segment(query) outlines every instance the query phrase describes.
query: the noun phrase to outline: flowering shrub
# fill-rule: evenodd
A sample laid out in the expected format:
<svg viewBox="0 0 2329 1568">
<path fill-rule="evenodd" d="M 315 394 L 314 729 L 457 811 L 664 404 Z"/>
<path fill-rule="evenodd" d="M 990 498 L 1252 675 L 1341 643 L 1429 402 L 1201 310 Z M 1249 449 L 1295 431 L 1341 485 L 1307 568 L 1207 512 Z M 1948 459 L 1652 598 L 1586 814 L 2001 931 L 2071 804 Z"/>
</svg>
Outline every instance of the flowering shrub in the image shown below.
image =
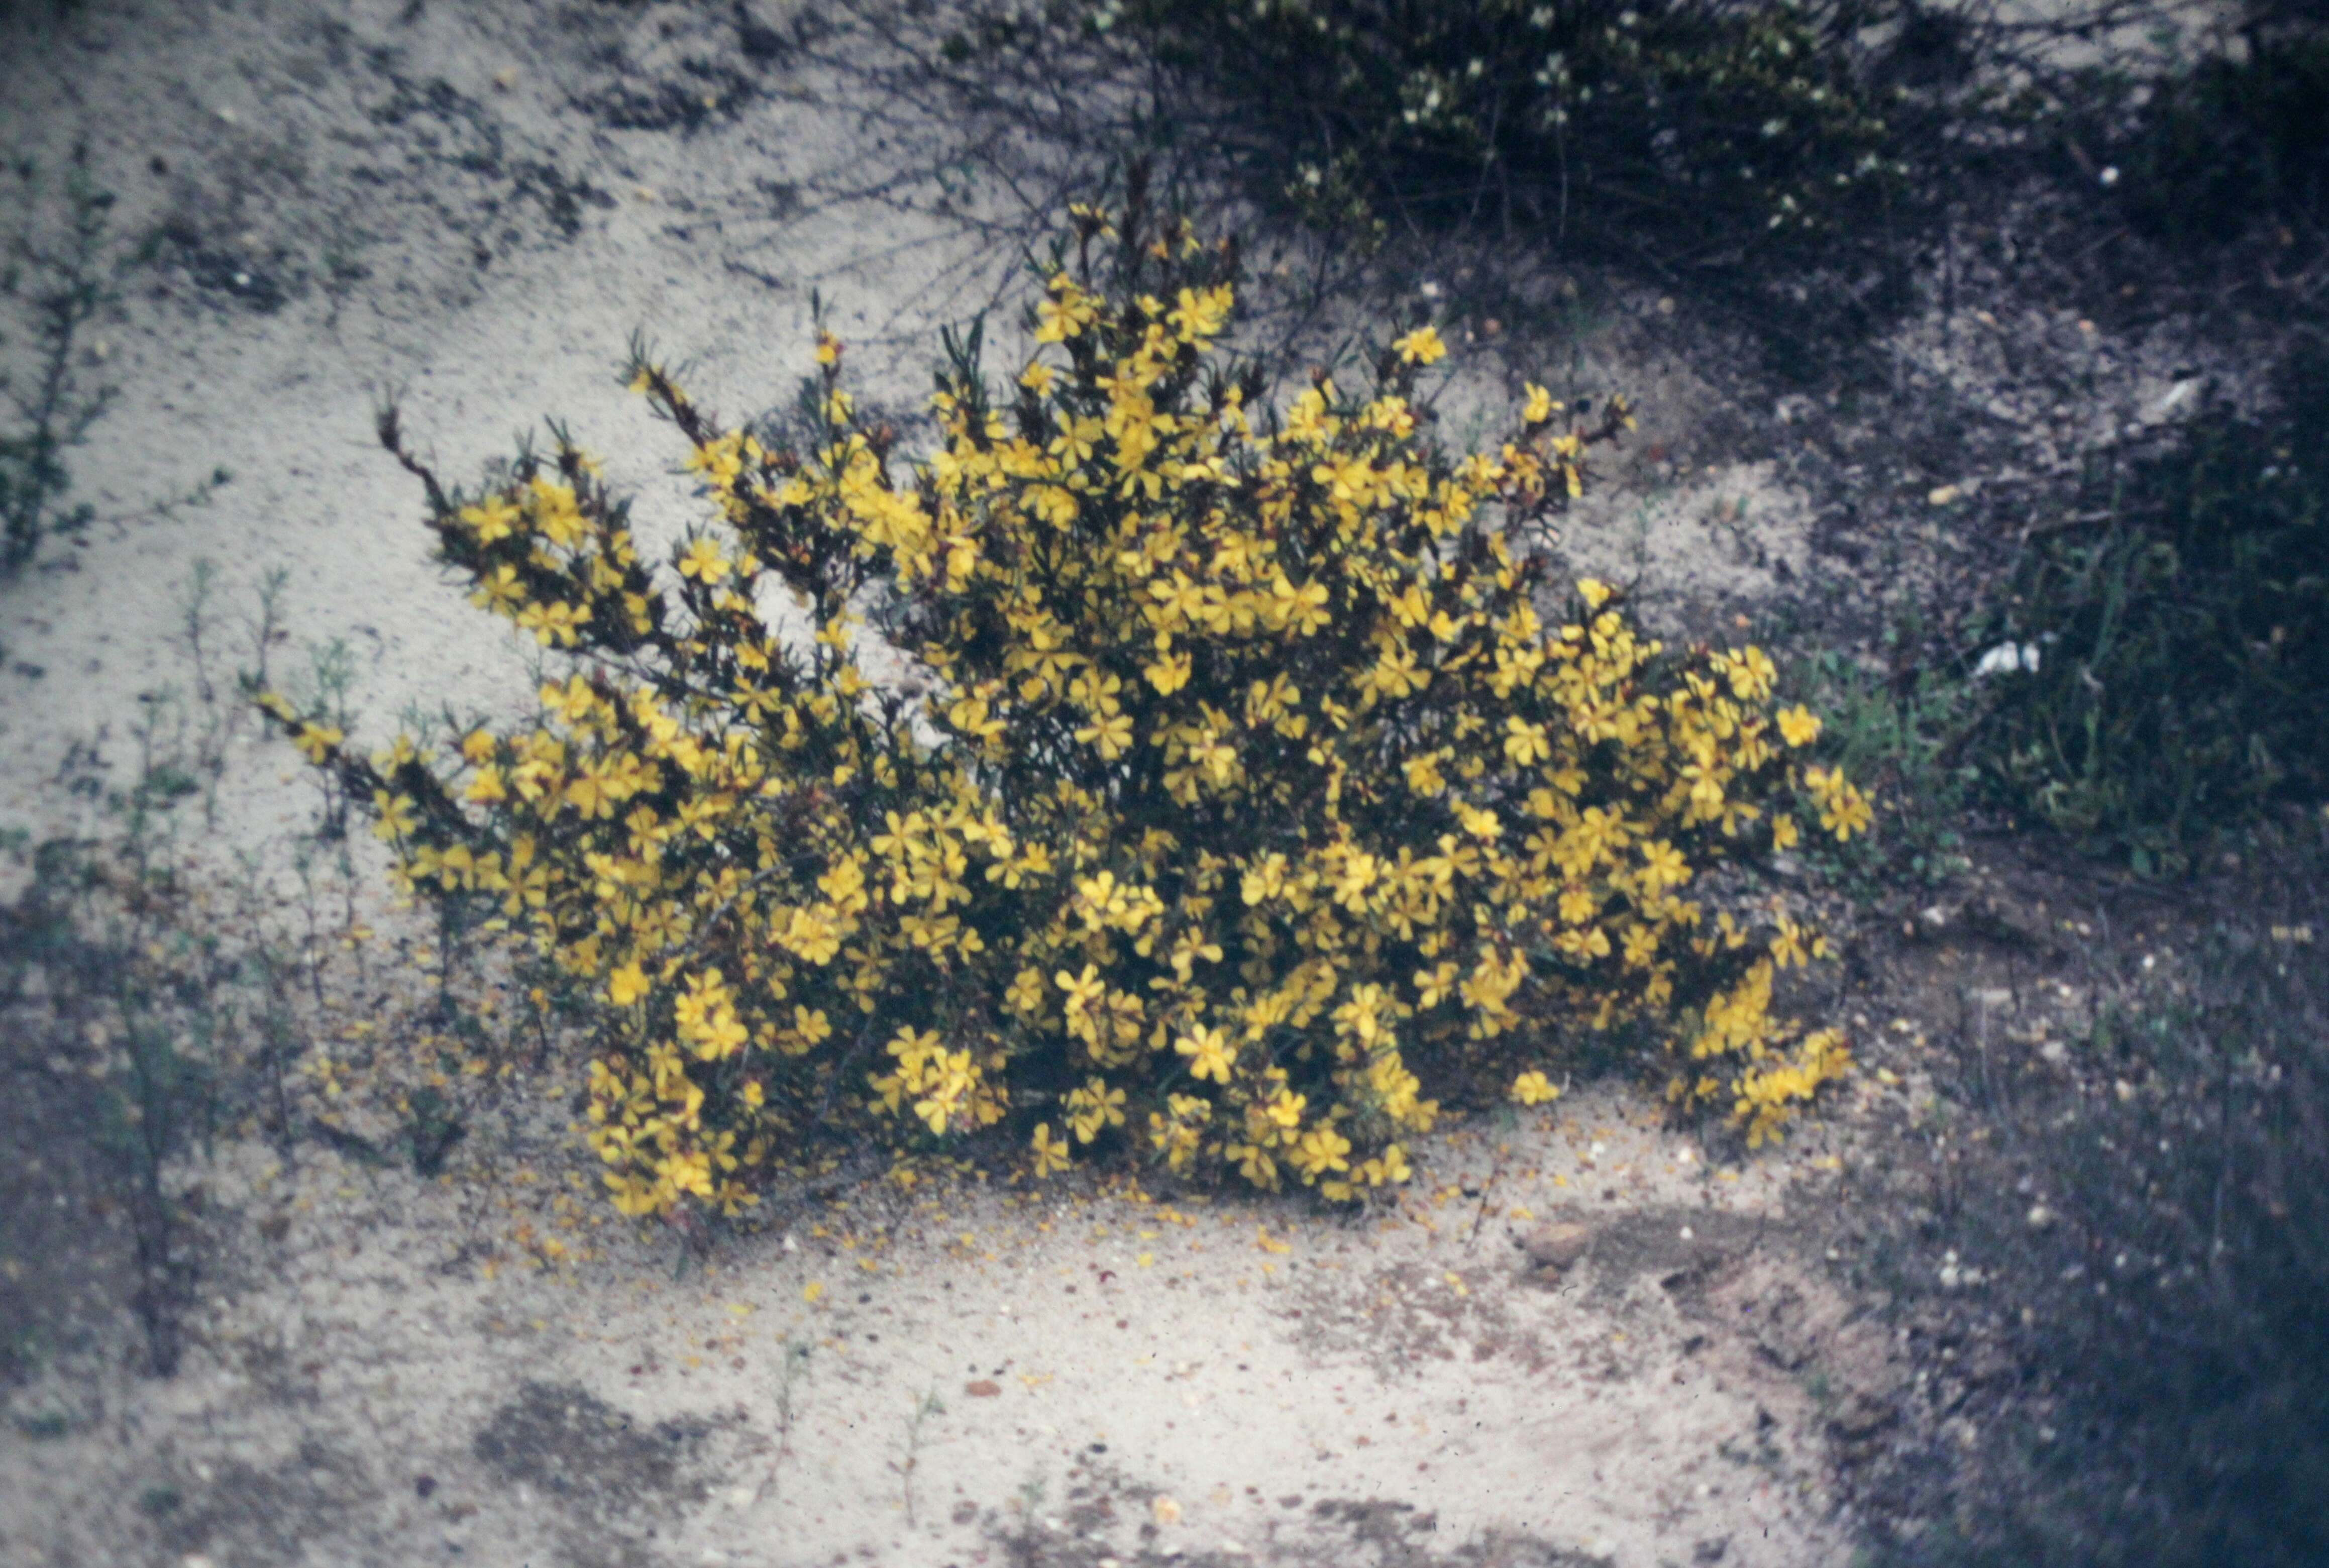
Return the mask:
<svg viewBox="0 0 2329 1568">
<path fill-rule="evenodd" d="M 1804 1034 L 1770 1013 L 1775 977 L 1823 948 L 1782 911 L 1710 910 L 1692 884 L 1726 856 L 1796 839 L 1799 808 L 1839 837 L 1866 827 L 1867 800 L 1839 774 L 1791 761 L 1818 722 L 1772 707 L 1773 666 L 1758 649 L 1668 656 L 1591 581 L 1545 619 L 1546 523 L 1581 491 L 1583 453 L 1628 423 L 1621 400 L 1590 420 L 1532 387 L 1513 435 L 1494 453 L 1448 456 L 1428 439 L 1415 381 L 1445 350 L 1427 326 L 1380 352 L 1364 391 L 1322 373 L 1282 410 L 1216 343 L 1233 309 L 1231 254 L 1190 234 L 1080 209 L 1045 269 L 1032 360 L 998 389 L 959 341 L 934 398 L 938 449 L 908 463 L 844 386 L 841 344 L 820 333 L 803 445 L 723 426 L 643 355 L 632 383 L 678 427 L 713 520 L 651 567 L 589 459 L 563 436 L 478 495 L 452 491 L 406 449 L 392 411 L 381 435 L 425 486 L 440 558 L 473 581 L 472 599 L 568 662 L 524 726 L 467 733 L 439 756 L 408 736 L 370 760 L 277 694 L 259 698 L 304 751 L 368 802 L 406 885 L 430 899 L 482 899 L 604 1002 L 589 1091 L 589 1139 L 625 1213 L 743 1204 L 814 1129 L 842 1117 L 936 1139 L 1011 1123 L 1042 1176 L 1101 1146 L 1127 1147 L 1178 1172 L 1229 1168 L 1265 1188 L 1294 1180 L 1339 1199 L 1406 1176 L 1403 1143 L 1437 1114 L 1426 1080 L 1506 1073 L 1517 1100 L 1545 1100 L 1564 1047 L 1637 1020 L 1668 1023 L 1677 1104 L 1723 1103 L 1759 1142 L 1848 1061 L 1834 1032 Z M 787 636 L 763 606 L 780 590 L 806 618 Z M 879 683 L 868 666 L 894 649 L 910 673 Z"/>
</svg>

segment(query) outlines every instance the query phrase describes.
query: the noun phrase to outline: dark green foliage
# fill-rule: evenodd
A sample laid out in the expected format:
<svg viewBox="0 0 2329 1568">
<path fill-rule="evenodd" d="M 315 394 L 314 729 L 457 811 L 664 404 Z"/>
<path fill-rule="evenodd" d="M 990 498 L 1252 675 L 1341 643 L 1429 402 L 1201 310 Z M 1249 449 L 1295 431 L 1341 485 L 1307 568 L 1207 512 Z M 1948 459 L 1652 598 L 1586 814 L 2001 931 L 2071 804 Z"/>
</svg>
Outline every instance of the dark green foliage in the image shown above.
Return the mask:
<svg viewBox="0 0 2329 1568">
<path fill-rule="evenodd" d="M 2028 547 L 1991 636 L 2035 647 L 2041 668 L 2005 675 L 1981 743 L 1992 779 L 2006 796 L 2098 849 L 2126 855 L 2139 872 L 2181 865 L 2216 831 L 2281 799 L 2316 804 L 2329 796 L 2329 364 L 2315 352 L 2291 362 L 2281 410 L 2265 420 L 2213 411 L 2200 417 L 2181 444 L 2110 477 L 2099 521 L 2040 534 Z"/>
<path fill-rule="evenodd" d="M 1890 884 L 1915 891 L 1944 884 L 1965 869 L 1960 829 L 1966 807 L 1965 768 L 1955 757 L 1975 697 L 1964 682 L 1926 669 L 1904 685 L 1834 652 L 1821 652 L 1799 660 L 1790 671 L 1787 688 L 1822 717 L 1829 752 L 1849 776 L 1869 787 L 1877 806 L 1876 826 L 1866 836 L 1842 845 L 1819 844 L 1806 856 L 1856 893 L 1872 893 Z"/>
<path fill-rule="evenodd" d="M 94 515 L 89 505 L 68 503 L 72 482 L 65 459 L 109 407 L 114 389 L 87 385 L 76 352 L 84 329 L 112 301 L 106 260 L 106 216 L 114 198 L 92 184 L 84 165 L 77 161 L 67 184 L 61 237 L 54 238 L 29 231 L 14 238 L 0 271 L 0 296 L 15 317 L 21 360 L 0 364 L 0 394 L 7 403 L 0 416 L 0 581 L 29 565 L 45 537 L 82 530 Z M 38 205 L 35 172 L 28 164 L 16 170 L 28 211 Z"/>
<path fill-rule="evenodd" d="M 432 1179 L 442 1172 L 448 1156 L 467 1133 L 467 1126 L 446 1096 L 432 1087 L 423 1087 L 411 1092 L 402 1132 L 415 1173 Z"/>
<path fill-rule="evenodd" d="M 212 945 L 160 926 L 156 916 L 181 897 L 171 874 L 135 854 L 120 862 L 101 858 L 83 844 L 54 839 L 35 851 L 33 883 L 20 900 L 0 910 L 0 1006 L 7 1023 L 0 1063 L 14 1072 L 24 1105 L 14 1108 L 0 1144 L 27 1169 L 49 1170 L 61 1195 L 80 1197 L 91 1210 L 122 1215 L 127 1235 L 80 1229 L 71 1245 L 89 1268 L 116 1268 L 146 1334 L 147 1369 L 165 1375 L 175 1370 L 182 1350 L 181 1318 L 193 1275 L 184 1200 L 165 1178 L 172 1160 L 212 1136 L 220 1105 L 214 1036 L 222 1020 L 208 997 L 220 961 Z M 0 1237 L 50 1251 L 61 1243 L 28 1205 L 0 1204 Z M 52 1303 L 27 1303 L 36 1318 L 52 1314 Z"/>
<path fill-rule="evenodd" d="M 2175 250 L 2206 250 L 2259 233 L 2284 268 L 2317 256 L 2329 234 L 2329 31 L 2317 17 L 2308 27 L 2262 36 L 2242 59 L 2212 54 L 2183 75 L 2162 86 L 2117 153 L 2125 211 L 2138 231 Z"/>
<path fill-rule="evenodd" d="M 1841 283 L 1819 300 L 1831 334 L 1836 314 L 1863 317 L 1901 303 L 1898 261 L 1886 249 L 1908 214 L 1907 92 L 1877 85 L 1950 50 L 1949 30 L 1901 28 L 1884 60 L 1863 59 L 1853 41 L 1874 14 L 1843 5 L 1787 6 L 1735 0 L 1137 0 L 1120 24 L 1219 106 L 1206 127 L 1261 199 L 1314 218 L 1409 232 L 1458 224 L 1551 246 L 1557 254 L 1627 267 L 1738 303 L 1751 296 L 1768 306 L 1777 276 L 1815 269 Z"/>
<path fill-rule="evenodd" d="M 52 221 L 38 171 L 28 161 L 14 167 L 25 221 L 0 259 L 0 583 L 30 566 L 46 539 L 80 534 L 99 519 L 91 505 L 71 499 L 75 482 L 67 459 L 109 410 L 119 389 L 91 379 L 88 329 L 118 304 L 119 273 L 128 264 L 110 241 L 108 217 L 115 197 L 94 182 L 83 150 L 77 153 L 61 188 L 61 215 Z M 136 513 L 158 519 L 204 503 L 232 477 L 221 467 L 205 478 Z"/>
</svg>

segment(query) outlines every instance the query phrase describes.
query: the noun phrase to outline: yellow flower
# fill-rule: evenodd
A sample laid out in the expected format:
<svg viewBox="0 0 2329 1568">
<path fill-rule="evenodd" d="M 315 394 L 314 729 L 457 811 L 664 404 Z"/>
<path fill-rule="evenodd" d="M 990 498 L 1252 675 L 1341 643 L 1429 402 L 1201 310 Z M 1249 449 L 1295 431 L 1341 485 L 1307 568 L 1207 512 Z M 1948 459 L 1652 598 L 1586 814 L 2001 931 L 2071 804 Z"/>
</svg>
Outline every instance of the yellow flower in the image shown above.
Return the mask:
<svg viewBox="0 0 2329 1568">
<path fill-rule="evenodd" d="M 618 1007 L 627 1007 L 646 994 L 648 984 L 637 963 L 631 963 L 618 968 L 609 978 L 608 987 L 608 999 Z"/>
<path fill-rule="evenodd" d="M 339 727 L 308 723 L 303 724 L 294 739 L 295 745 L 311 763 L 320 765 L 326 761 L 332 750 L 339 746 L 345 738 Z"/>
<path fill-rule="evenodd" d="M 1411 1171 L 1400 1145 L 1394 1143 L 1385 1147 L 1380 1156 L 1366 1162 L 1363 1168 L 1366 1178 L 1371 1185 L 1378 1185 L 1403 1184 L 1410 1178 Z"/>
<path fill-rule="evenodd" d="M 1660 892 L 1689 882 L 1692 874 L 1685 859 L 1680 852 L 1664 839 L 1644 845 L 1642 876 L 1645 884 L 1652 892 Z"/>
<path fill-rule="evenodd" d="M 1081 1013 L 1103 997 L 1107 989 L 1106 983 L 1098 978 L 1096 966 L 1088 964 L 1079 977 L 1063 969 L 1056 972 L 1054 981 L 1066 995 L 1064 1007 L 1071 1015 Z"/>
<path fill-rule="evenodd" d="M 1545 726 L 1513 715 L 1506 719 L 1507 735 L 1504 741 L 1504 751 L 1517 766 L 1525 767 L 1551 754 Z"/>
<path fill-rule="evenodd" d="M 1040 1010 L 1044 995 L 1041 972 L 1031 968 L 1020 969 L 1004 1000 L 1008 1010 L 1022 1016 L 1032 1016 Z"/>
<path fill-rule="evenodd" d="M 1125 1091 L 1109 1087 L 1104 1080 L 1096 1077 L 1089 1079 L 1084 1088 L 1070 1092 L 1066 1100 L 1070 1114 L 1070 1128 L 1078 1142 L 1090 1143 L 1108 1127 L 1124 1125 Z"/>
<path fill-rule="evenodd" d="M 1776 716 L 1785 742 L 1792 748 L 1800 748 L 1817 739 L 1822 730 L 1822 721 L 1803 706 L 1799 704 L 1780 711 Z"/>
<path fill-rule="evenodd" d="M 678 567 L 683 575 L 695 579 L 708 585 L 716 584 L 728 575 L 731 566 L 716 542 L 707 537 L 695 539 L 679 559 Z"/>
<path fill-rule="evenodd" d="M 1872 825 L 1872 808 L 1867 798 L 1859 790 L 1847 786 L 1845 791 L 1840 793 L 1822 809 L 1822 825 L 1833 832 L 1839 842 L 1847 841 L 1856 833 L 1866 833 Z"/>
<path fill-rule="evenodd" d="M 478 504 L 462 508 L 459 519 L 473 531 L 481 544 L 490 544 L 511 535 L 516 529 L 521 518 L 520 509 L 504 496 L 494 496 Z"/>
<path fill-rule="evenodd" d="M 416 825 L 413 814 L 417 804 L 410 796 L 401 794 L 391 796 L 386 790 L 374 790 L 373 802 L 376 819 L 373 829 L 375 836 L 387 840 L 401 838 L 412 833 Z"/>
<path fill-rule="evenodd" d="M 1511 1097 L 1521 1105 L 1532 1106 L 1549 1102 L 1559 1097 L 1561 1091 L 1542 1071 L 1532 1070 L 1522 1073 L 1514 1080 L 1511 1089 Z"/>
<path fill-rule="evenodd" d="M 1057 1171 L 1065 1169 L 1070 1162 L 1070 1146 L 1064 1138 L 1054 1138 L 1048 1123 L 1038 1123 L 1031 1141 L 1034 1156 L 1034 1173 L 1038 1179 L 1043 1179 Z"/>
<path fill-rule="evenodd" d="M 1166 656 L 1144 666 L 1144 675 L 1160 694 L 1169 695 L 1185 686 L 1190 679 L 1192 660 L 1187 653 Z"/>
<path fill-rule="evenodd" d="M 1307 1183 L 1331 1171 L 1347 1170 L 1349 1167 L 1346 1157 L 1352 1148 L 1351 1142 L 1330 1128 L 1318 1126 L 1306 1133 L 1297 1146 L 1291 1159 Z"/>
<path fill-rule="evenodd" d="M 1191 1077 L 1202 1081 L 1210 1078 L 1224 1085 L 1228 1084 L 1237 1048 L 1227 1041 L 1225 1032 L 1218 1027 L 1200 1027 L 1192 1034 L 1183 1035 L 1175 1042 L 1175 1053 L 1190 1059 Z"/>
<path fill-rule="evenodd" d="M 1130 747 L 1132 736 L 1132 722 L 1128 715 L 1118 713 L 1096 718 L 1092 723 L 1075 731 L 1075 738 L 1080 741 L 1094 746 L 1104 760 L 1113 760 Z"/>
<path fill-rule="evenodd" d="M 1447 350 L 1434 327 L 1426 326 L 1414 330 L 1394 342 L 1393 348 L 1402 364 L 1429 365 L 1445 357 Z"/>
</svg>

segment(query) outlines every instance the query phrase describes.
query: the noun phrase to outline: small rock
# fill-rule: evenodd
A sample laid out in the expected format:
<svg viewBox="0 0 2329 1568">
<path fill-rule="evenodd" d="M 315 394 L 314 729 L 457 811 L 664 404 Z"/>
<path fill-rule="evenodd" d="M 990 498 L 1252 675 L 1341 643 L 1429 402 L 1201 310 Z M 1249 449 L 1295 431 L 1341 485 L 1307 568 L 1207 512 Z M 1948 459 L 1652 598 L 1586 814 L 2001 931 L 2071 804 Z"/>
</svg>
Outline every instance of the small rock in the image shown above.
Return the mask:
<svg viewBox="0 0 2329 1568">
<path fill-rule="evenodd" d="M 999 1396 L 1002 1391 L 998 1384 L 990 1379 L 981 1379 L 966 1384 L 965 1393 L 970 1397 L 989 1398 Z"/>
<path fill-rule="evenodd" d="M 1594 1236 L 1590 1226 L 1572 1222 L 1553 1222 L 1536 1226 L 1519 1240 L 1518 1243 L 1534 1267 L 1566 1270 L 1580 1260 L 1589 1249 Z"/>
</svg>

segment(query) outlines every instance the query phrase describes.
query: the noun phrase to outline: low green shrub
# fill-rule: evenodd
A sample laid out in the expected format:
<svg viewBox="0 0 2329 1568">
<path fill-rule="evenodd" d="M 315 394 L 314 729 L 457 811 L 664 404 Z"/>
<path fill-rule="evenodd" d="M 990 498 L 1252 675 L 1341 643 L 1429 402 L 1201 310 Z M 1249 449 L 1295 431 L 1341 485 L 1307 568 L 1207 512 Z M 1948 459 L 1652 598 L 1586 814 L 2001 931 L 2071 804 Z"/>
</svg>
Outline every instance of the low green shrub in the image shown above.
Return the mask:
<svg viewBox="0 0 2329 1568">
<path fill-rule="evenodd" d="M 14 1103 L 0 1120 L 0 1150 L 10 1157 L 14 1192 L 0 1206 L 0 1250 L 53 1288 L 63 1274 L 115 1274 L 146 1334 L 146 1367 L 161 1375 L 174 1371 L 182 1351 L 181 1318 L 197 1265 L 174 1165 L 218 1127 L 226 1065 L 240 1021 L 219 1005 L 233 959 L 184 918 L 184 887 L 134 839 L 110 852 L 63 839 L 12 855 L 32 862 L 26 892 L 0 909 L 0 1064 L 9 1069 Z M 19 1302 L 0 1361 L 24 1357 L 33 1343 L 70 1336 L 60 1316 L 87 1304 L 62 1289 L 58 1299 Z M 127 1237 L 77 1229 L 70 1267 L 53 1251 L 69 1245 L 42 1208 L 52 1194 L 87 1227 L 90 1211 L 122 1215 Z M 5 1303 L 21 1274 L 14 1270 L 0 1290 Z"/>
<path fill-rule="evenodd" d="M 38 168 L 28 160 L 14 166 L 24 222 L 0 254 L 0 349 L 12 351 L 0 364 L 0 585 L 20 574 L 33 562 L 45 540 L 80 534 L 99 518 L 91 504 L 71 499 L 75 482 L 69 459 L 109 410 L 119 390 L 92 376 L 89 364 L 104 352 L 87 342 L 90 328 L 117 305 L 122 258 L 113 242 L 109 224 L 114 198 L 90 175 L 85 148 L 78 150 L 53 202 Z M 232 476 L 222 467 L 200 482 L 140 510 L 138 516 L 165 516 L 183 507 L 204 505 Z"/>
<path fill-rule="evenodd" d="M 28 164 L 16 170 L 29 218 L 25 231 L 12 237 L 5 262 L 0 262 L 0 299 L 16 318 L 14 335 L 26 343 L 19 367 L 0 373 L 0 392 L 11 405 L 0 429 L 0 581 L 17 574 L 33 559 L 45 538 L 79 533 L 95 517 L 90 505 L 68 501 L 72 483 L 67 458 L 108 410 L 115 389 L 89 383 L 82 358 L 84 331 L 113 300 L 108 253 L 108 213 L 114 198 L 93 184 L 83 163 L 77 163 L 66 184 L 61 237 L 33 227 L 44 208 L 35 170 Z"/>
</svg>

